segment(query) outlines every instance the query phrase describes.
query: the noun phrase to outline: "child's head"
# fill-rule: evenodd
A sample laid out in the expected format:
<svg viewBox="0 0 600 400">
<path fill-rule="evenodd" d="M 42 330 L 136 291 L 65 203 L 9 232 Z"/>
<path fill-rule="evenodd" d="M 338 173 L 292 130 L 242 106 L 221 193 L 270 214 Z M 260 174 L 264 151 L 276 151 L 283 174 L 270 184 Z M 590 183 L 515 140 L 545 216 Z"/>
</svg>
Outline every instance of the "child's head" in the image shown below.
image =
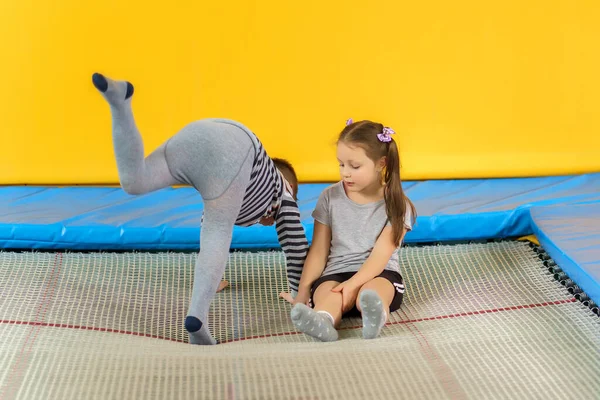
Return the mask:
<svg viewBox="0 0 600 400">
<path fill-rule="evenodd" d="M 387 214 L 392 224 L 394 241 L 398 246 L 402 236 L 406 207 L 410 206 L 414 220 L 416 213 L 414 207 L 404 194 L 400 178 L 399 155 L 397 145 L 390 135 L 394 133 L 391 129 L 383 126 L 382 124 L 366 120 L 353 123 L 350 119 L 337 140 L 337 156 L 340 163 L 340 174 L 348 190 L 357 192 L 378 186 L 384 186 L 384 193 Z"/>
<path fill-rule="evenodd" d="M 290 162 L 284 159 L 276 158 L 272 158 L 273 161 L 278 170 L 282 173 L 284 177 L 292 187 L 294 200 L 297 200 L 298 185 L 298 181 L 297 176 L 293 167 Z"/>
</svg>

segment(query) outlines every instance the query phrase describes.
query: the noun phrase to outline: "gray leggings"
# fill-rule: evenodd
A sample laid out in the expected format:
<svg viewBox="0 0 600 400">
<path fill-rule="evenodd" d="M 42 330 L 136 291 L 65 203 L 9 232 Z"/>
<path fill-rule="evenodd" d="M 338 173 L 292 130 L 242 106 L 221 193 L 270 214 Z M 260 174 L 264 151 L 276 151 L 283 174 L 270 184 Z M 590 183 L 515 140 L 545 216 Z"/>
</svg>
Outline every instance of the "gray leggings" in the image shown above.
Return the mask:
<svg viewBox="0 0 600 400">
<path fill-rule="evenodd" d="M 131 107 L 131 99 L 123 100 L 124 87 L 112 82 L 104 96 L 110 104 L 113 126 L 113 143 L 120 181 L 124 190 L 131 194 L 142 194 L 179 184 L 188 184 L 197 189 L 204 201 L 204 220 L 201 228 L 200 249 L 195 266 L 193 290 L 189 306 L 187 324 L 190 316 L 192 321 L 200 321 L 185 326 L 191 334 L 203 326 L 203 331 L 208 329 L 208 311 L 227 263 L 234 225 L 239 213 L 249 181 L 256 151 L 254 142 L 242 126 L 233 121 L 214 119 L 197 121 L 186 126 L 165 142 L 145 158 L 142 137 L 136 126 Z M 191 336 L 191 342 L 206 343 L 213 342 L 205 337 L 211 333 L 205 333 L 202 337 Z"/>
<path fill-rule="evenodd" d="M 134 120 L 131 105 L 134 88 L 130 82 L 112 80 L 100 74 L 94 74 L 92 78 L 93 83 L 107 101 L 111 109 L 113 143 L 121 187 L 130 194 L 142 194 L 179 184 L 188 184 L 196 188 L 204 200 L 204 217 L 201 229 L 200 248 L 195 267 L 193 289 L 185 324 L 192 344 L 216 344 L 208 328 L 208 312 L 227 263 L 234 225 L 238 219 L 240 224 L 246 224 L 269 207 L 275 195 L 283 197 L 277 211 L 276 224 L 279 241 L 286 255 L 286 268 L 292 289 L 297 289 L 308 246 L 297 203 L 279 184 L 281 177 L 273 178 L 252 170 L 256 159 L 257 168 L 261 168 L 262 157 L 266 157 L 257 138 L 242 125 L 234 121 L 221 119 L 205 119 L 188 124 L 145 158 L 143 140 Z M 274 165 L 264 165 L 265 173 L 269 167 L 273 173 Z M 247 205 L 243 203 L 248 191 L 250 197 Z M 252 207 L 257 202 L 256 210 L 241 208 Z M 255 183 L 257 187 L 247 188 Z"/>
</svg>

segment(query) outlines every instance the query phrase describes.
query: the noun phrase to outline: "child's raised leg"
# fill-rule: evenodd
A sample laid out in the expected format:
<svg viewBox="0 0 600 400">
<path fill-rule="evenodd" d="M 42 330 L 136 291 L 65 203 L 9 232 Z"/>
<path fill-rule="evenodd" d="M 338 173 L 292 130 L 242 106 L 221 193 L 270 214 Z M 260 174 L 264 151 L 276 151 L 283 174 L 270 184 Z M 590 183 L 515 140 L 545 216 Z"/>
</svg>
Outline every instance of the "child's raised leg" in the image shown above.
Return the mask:
<svg viewBox="0 0 600 400">
<path fill-rule="evenodd" d="M 360 290 L 356 306 L 361 311 L 363 323 L 363 337 L 366 339 L 372 339 L 378 337 L 380 332 L 387 320 L 390 307 L 395 295 L 395 289 L 391 282 L 385 278 L 377 277 L 363 285 Z"/>
<path fill-rule="evenodd" d="M 121 187 L 129 194 L 142 194 L 174 185 L 182 183 L 173 177 L 167 164 L 164 144 L 158 148 L 145 159 L 143 141 L 136 125 L 131 107 L 131 102 L 134 89 L 131 83 L 124 81 L 115 81 L 96 73 L 92 78 L 93 84 L 102 94 L 110 106 L 112 121 L 113 148 L 115 153 Z"/>
<path fill-rule="evenodd" d="M 296 304 L 291 311 L 291 317 L 294 324 L 299 330 L 311 336 L 323 341 L 334 341 L 338 339 L 338 334 L 336 328 L 341 321 L 342 315 L 342 294 L 331 292 L 332 289 L 340 283 L 333 281 L 326 281 L 319 285 L 313 296 L 315 308 L 313 309 L 303 304 Z"/>
</svg>

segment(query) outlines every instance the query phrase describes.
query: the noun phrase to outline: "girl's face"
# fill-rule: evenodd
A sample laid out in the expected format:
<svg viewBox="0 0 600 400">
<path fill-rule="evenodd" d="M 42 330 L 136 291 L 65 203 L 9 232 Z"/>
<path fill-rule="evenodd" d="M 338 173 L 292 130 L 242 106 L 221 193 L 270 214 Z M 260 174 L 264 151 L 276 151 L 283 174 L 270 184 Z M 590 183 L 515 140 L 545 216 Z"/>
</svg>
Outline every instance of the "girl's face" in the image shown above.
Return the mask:
<svg viewBox="0 0 600 400">
<path fill-rule="evenodd" d="M 362 147 L 349 144 L 339 141 L 337 147 L 337 157 L 339 164 L 341 178 L 344 182 L 346 189 L 353 192 L 359 192 L 376 184 L 381 185 L 381 173 L 384 161 L 382 160 L 376 165 L 367 155 L 365 151 Z"/>
</svg>

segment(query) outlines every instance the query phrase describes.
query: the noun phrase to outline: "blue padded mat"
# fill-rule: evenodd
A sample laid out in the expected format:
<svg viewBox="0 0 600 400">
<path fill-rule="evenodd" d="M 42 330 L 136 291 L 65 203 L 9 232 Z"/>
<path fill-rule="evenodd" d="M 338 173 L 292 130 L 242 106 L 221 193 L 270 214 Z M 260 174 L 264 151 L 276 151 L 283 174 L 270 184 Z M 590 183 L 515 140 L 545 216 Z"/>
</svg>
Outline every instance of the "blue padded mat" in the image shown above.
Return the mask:
<svg viewBox="0 0 600 400">
<path fill-rule="evenodd" d="M 171 188 L 140 196 L 127 195 L 119 188 L 96 187 L 15 187 L 0 187 L 0 248 L 12 249 L 131 250 L 197 250 L 199 242 L 202 201 L 198 193 L 190 188 Z M 535 206 L 600 203 L 600 173 L 574 176 L 533 178 L 406 182 L 404 186 L 407 194 L 416 205 L 419 216 L 414 230 L 407 235 L 406 243 L 470 240 L 511 237 L 531 234 L 530 209 Z M 275 228 L 256 225 L 248 228 L 235 227 L 231 247 L 237 249 L 266 248 L 279 248 Z M 299 190 L 299 201 L 303 223 L 311 241 L 313 222 L 311 215 L 319 195 L 328 184 L 302 184 Z"/>
<path fill-rule="evenodd" d="M 537 207 L 531 209 L 532 227 L 540 243 L 552 258 L 561 268 L 596 304 L 600 304 L 600 203 L 580 205 Z"/>
</svg>

